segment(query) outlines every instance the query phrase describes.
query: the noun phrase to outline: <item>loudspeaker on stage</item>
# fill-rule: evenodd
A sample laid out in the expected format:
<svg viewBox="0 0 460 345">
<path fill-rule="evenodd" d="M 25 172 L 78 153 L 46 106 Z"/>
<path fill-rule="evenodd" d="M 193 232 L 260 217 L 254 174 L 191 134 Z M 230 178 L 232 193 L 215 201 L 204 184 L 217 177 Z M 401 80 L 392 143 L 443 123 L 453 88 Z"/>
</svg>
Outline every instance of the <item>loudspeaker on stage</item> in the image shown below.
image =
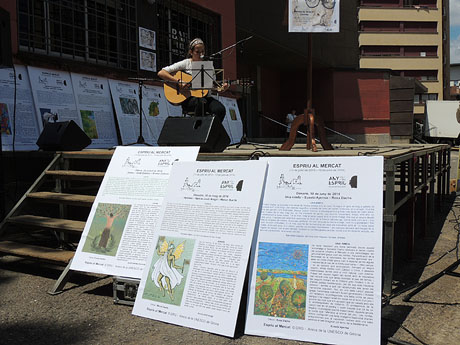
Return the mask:
<svg viewBox="0 0 460 345">
<path fill-rule="evenodd" d="M 39 148 L 45 151 L 79 151 L 90 145 L 92 141 L 80 127 L 72 120 L 68 121 L 56 122 L 47 123 L 44 128 L 37 141 Z"/>
<path fill-rule="evenodd" d="M 197 117 L 193 116 L 191 117 L 168 117 L 164 124 L 158 140 L 159 146 L 200 146 L 200 152 L 222 152 L 230 143 L 230 139 L 225 129 L 220 121 L 217 117 L 213 116 Z"/>
</svg>

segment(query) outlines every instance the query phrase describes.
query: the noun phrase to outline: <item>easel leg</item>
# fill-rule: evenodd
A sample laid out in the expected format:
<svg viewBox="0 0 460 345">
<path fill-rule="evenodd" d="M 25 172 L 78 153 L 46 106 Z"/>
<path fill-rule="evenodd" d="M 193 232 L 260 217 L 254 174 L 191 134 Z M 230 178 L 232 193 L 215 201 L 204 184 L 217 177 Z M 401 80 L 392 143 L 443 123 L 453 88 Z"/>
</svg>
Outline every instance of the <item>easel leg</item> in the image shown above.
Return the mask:
<svg viewBox="0 0 460 345">
<path fill-rule="evenodd" d="M 71 259 L 57 280 L 52 289 L 48 291 L 48 294 L 52 295 L 56 295 L 62 293 L 65 285 L 67 283 L 71 276 L 73 272 L 70 268 L 72 261 L 72 259 Z"/>
</svg>

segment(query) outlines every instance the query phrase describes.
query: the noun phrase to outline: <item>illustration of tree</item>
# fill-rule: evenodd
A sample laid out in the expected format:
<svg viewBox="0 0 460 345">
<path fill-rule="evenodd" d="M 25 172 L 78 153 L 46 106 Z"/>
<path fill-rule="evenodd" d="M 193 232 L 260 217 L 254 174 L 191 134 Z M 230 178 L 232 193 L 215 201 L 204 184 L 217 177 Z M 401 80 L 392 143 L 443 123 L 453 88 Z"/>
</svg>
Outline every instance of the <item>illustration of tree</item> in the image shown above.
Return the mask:
<svg viewBox="0 0 460 345">
<path fill-rule="evenodd" d="M 108 241 L 110 237 L 111 230 L 115 219 L 122 217 L 127 217 L 129 213 L 130 207 L 126 205 L 113 204 L 105 203 L 100 203 L 96 210 L 96 216 L 105 217 L 106 219 L 106 224 L 104 228 L 97 247 L 105 248 L 107 247 Z"/>
</svg>

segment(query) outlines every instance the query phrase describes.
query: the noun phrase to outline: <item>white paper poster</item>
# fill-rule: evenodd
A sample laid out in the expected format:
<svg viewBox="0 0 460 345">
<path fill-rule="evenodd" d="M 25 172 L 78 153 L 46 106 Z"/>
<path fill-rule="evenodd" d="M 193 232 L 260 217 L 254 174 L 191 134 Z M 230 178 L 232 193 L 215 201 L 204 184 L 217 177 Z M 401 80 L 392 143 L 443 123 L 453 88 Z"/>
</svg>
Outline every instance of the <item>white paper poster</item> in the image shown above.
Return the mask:
<svg viewBox="0 0 460 345">
<path fill-rule="evenodd" d="M 16 75 L 16 112 L 14 111 L 15 91 L 15 83 L 14 72 L 12 68 L 0 69 L 0 114 L 2 150 L 7 151 L 13 150 L 13 138 L 14 140 L 14 150 L 34 150 L 38 149 L 36 142 L 39 136 L 40 131 L 35 111 L 32 93 L 30 87 L 28 72 L 25 66 L 15 65 Z"/>
<path fill-rule="evenodd" d="M 340 27 L 339 23 L 340 15 L 340 0 L 289 0 L 289 32 L 339 32 Z"/>
<path fill-rule="evenodd" d="M 156 48 L 156 36 L 155 31 L 153 31 L 143 27 L 139 27 L 139 46 L 145 48 L 153 50 L 157 49 Z"/>
<path fill-rule="evenodd" d="M 29 75 L 36 111 L 38 117 L 40 132 L 47 122 L 64 121 L 72 120 L 82 128 L 82 124 L 81 119 L 77 111 L 70 74 L 64 71 L 51 70 L 27 66 Z"/>
<path fill-rule="evenodd" d="M 117 145 L 118 143 L 111 97 L 107 78 L 71 73 L 71 77 L 78 113 L 81 119 L 82 127 L 84 131 L 92 141 L 88 148 L 109 148 Z"/>
<path fill-rule="evenodd" d="M 359 345 L 380 344 L 381 288 L 383 169 L 383 157 L 322 157 L 314 158 L 270 158 L 257 239 L 252 249 L 249 293 L 245 333 L 249 334 L 307 341 L 318 343 Z"/>
<path fill-rule="evenodd" d="M 231 144 L 238 143 L 240 142 L 243 135 L 243 126 L 239 110 L 236 99 L 225 97 L 218 97 L 219 101 L 225 106 L 226 110 L 226 116 L 223 122 L 224 127 L 229 135 L 231 139 Z"/>
<path fill-rule="evenodd" d="M 159 210 L 163 200 L 168 182 L 171 167 L 174 162 L 182 160 L 195 160 L 198 154 L 199 147 L 141 147 L 137 146 L 125 147 L 118 146 L 114 153 L 91 210 L 71 266 L 74 270 L 136 278 L 140 278 L 142 273 L 153 237 Z"/>
<path fill-rule="evenodd" d="M 145 85 L 143 88 L 143 107 L 144 117 L 146 120 L 146 124 L 148 133 L 147 136 L 152 142 L 157 143 L 158 138 L 164 123 L 168 115 L 167 101 L 164 96 L 163 88 L 156 86 Z"/>
<path fill-rule="evenodd" d="M 140 110 L 139 87 L 138 83 L 126 82 L 108 79 L 110 87 L 123 145 L 126 144 L 136 143 L 139 137 L 140 131 L 139 108 Z M 160 122 L 164 122 L 163 117 L 164 112 L 168 111 L 164 104 L 166 102 L 161 89 L 156 87 L 143 85 L 142 89 L 143 93 L 142 106 L 143 110 L 142 123 L 142 136 L 146 143 L 155 145 L 157 142 Z"/>
<path fill-rule="evenodd" d="M 173 166 L 166 196 L 160 213 L 158 230 L 155 234 L 153 242 L 137 294 L 133 314 L 214 333 L 230 336 L 234 335 L 235 327 L 252 238 L 259 207 L 266 169 L 266 163 L 258 161 L 232 162 L 221 161 L 217 162 L 179 162 Z"/>
<path fill-rule="evenodd" d="M 141 49 L 139 50 L 140 68 L 142 70 L 146 70 L 150 71 L 155 72 L 157 71 L 156 62 L 156 53 L 147 51 Z"/>
</svg>

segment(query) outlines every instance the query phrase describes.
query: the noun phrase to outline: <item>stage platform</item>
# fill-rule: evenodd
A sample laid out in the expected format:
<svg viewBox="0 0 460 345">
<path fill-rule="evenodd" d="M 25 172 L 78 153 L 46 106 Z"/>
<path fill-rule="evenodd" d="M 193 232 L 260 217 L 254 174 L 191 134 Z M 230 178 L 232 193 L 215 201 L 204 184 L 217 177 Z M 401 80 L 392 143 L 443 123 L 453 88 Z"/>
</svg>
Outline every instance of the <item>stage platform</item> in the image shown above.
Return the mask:
<svg viewBox="0 0 460 345">
<path fill-rule="evenodd" d="M 242 160 L 257 159 L 261 157 L 313 157 L 380 156 L 384 157 L 384 168 L 382 172 L 384 177 L 383 244 L 383 293 L 390 296 L 392 289 L 392 285 L 395 249 L 395 225 L 399 224 L 396 229 L 404 231 L 405 248 L 404 252 L 405 257 L 410 259 L 414 253 L 416 221 L 420 229 L 419 234 L 424 236 L 429 234 L 429 224 L 434 215 L 435 207 L 449 191 L 450 173 L 450 146 L 443 144 L 400 144 L 382 145 L 346 144 L 333 145 L 334 150 L 324 151 L 318 144 L 318 152 L 307 151 L 305 144 L 297 144 L 289 151 L 279 151 L 280 144 L 261 144 L 251 143 L 235 146 L 231 146 L 222 152 L 216 153 L 200 153 L 197 160 Z M 56 166 L 57 171 L 48 171 L 46 175 L 51 176 L 59 175 L 60 179 L 81 179 L 82 173 L 71 172 L 65 173 L 60 169 L 67 165 L 72 170 L 87 170 L 75 163 L 69 164 L 61 163 L 71 160 L 93 162 L 85 165 L 102 165 L 92 160 L 106 161 L 102 166 L 109 161 L 114 151 L 110 150 L 84 150 L 76 152 L 57 152 L 54 158 Z M 91 176 L 95 184 L 103 177 L 99 176 Z M 20 159 L 24 154 L 16 153 L 16 159 Z M 37 194 L 31 188 L 28 195 Z M 25 157 L 30 157 L 34 152 L 28 152 Z M 9 159 L 9 153 L 5 153 L 4 158 Z M 43 157 L 43 153 L 35 152 Z"/>
</svg>

